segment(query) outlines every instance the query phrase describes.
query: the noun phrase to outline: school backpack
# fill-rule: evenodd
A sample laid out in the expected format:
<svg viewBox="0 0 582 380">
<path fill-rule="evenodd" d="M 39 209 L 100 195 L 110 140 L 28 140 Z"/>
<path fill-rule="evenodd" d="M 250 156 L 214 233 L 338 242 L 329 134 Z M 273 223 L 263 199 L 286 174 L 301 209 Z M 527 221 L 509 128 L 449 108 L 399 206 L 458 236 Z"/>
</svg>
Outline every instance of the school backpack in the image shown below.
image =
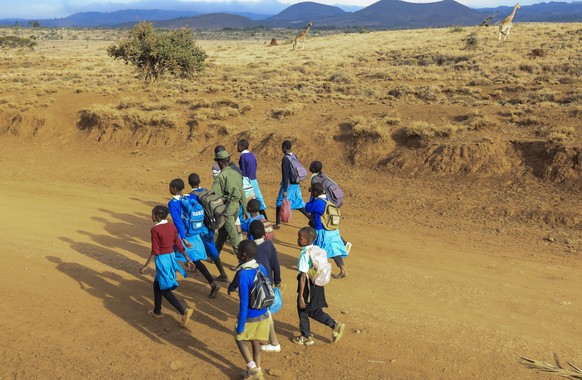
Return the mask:
<svg viewBox="0 0 582 380">
<path fill-rule="evenodd" d="M 205 217 L 205 213 L 203 208 L 201 204 L 193 197 L 187 196 L 183 196 L 180 198 L 181 210 L 181 218 L 183 222 L 186 232 L 186 236 L 193 236 L 202 232 Z"/>
<path fill-rule="evenodd" d="M 321 217 L 321 222 L 325 230 L 337 230 L 339 227 L 341 219 L 341 213 L 340 208 L 335 205 L 331 202 L 326 200 L 325 210 Z"/>
<path fill-rule="evenodd" d="M 338 184 L 328 177 L 322 174 L 323 181 L 321 182 L 325 192 L 330 202 L 334 204 L 337 208 L 342 207 L 344 194 L 343 191 Z"/>
<path fill-rule="evenodd" d="M 227 210 L 227 206 L 219 195 L 212 191 L 206 189 L 202 189 L 201 191 L 196 194 L 199 200 L 199 202 L 202 206 L 206 217 L 206 221 L 208 226 L 213 229 L 219 229 L 224 225 L 226 218 L 225 214 Z"/>
<path fill-rule="evenodd" d="M 289 154 L 288 157 L 291 165 L 291 169 L 292 177 L 290 178 L 291 182 L 298 183 L 306 179 L 307 177 L 307 171 L 302 165 L 295 154 Z"/>
<path fill-rule="evenodd" d="M 262 273 L 259 265 L 256 269 L 255 277 L 251 286 L 249 293 L 249 308 L 262 310 L 269 307 L 273 305 L 275 296 L 273 288 L 271 283 L 268 277 Z"/>
<path fill-rule="evenodd" d="M 247 177 L 243 177 L 243 192 L 246 199 L 248 201 L 255 198 L 256 196 L 255 191 L 250 179 Z"/>
<path fill-rule="evenodd" d="M 308 253 L 310 257 L 312 262 L 312 267 L 308 270 L 308 275 L 315 284 L 319 286 L 323 286 L 327 285 L 330 281 L 332 269 L 331 265 L 328 261 L 327 252 L 323 249 L 315 245 L 310 248 Z"/>
</svg>

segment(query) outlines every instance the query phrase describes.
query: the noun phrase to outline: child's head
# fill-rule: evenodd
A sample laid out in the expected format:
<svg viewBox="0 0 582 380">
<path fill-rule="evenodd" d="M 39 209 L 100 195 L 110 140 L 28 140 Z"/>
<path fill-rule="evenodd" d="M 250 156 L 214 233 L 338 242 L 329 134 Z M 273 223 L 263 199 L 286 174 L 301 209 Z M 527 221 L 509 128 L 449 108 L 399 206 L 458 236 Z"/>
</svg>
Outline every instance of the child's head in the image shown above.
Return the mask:
<svg viewBox="0 0 582 380">
<path fill-rule="evenodd" d="M 169 184 L 169 190 L 172 195 L 176 195 L 181 193 L 184 190 L 185 186 L 183 179 L 177 178 L 172 180 Z"/>
<path fill-rule="evenodd" d="M 265 234 L 265 230 L 264 225 L 261 221 L 257 220 L 255 220 L 250 224 L 249 228 L 249 232 L 253 238 L 255 240 L 263 238 Z"/>
<path fill-rule="evenodd" d="M 298 231 L 298 246 L 303 247 L 313 244 L 314 240 L 315 240 L 317 235 L 315 229 L 311 227 L 304 227 Z"/>
<path fill-rule="evenodd" d="M 249 213 L 255 214 L 259 212 L 261 204 L 260 203 L 257 199 L 252 199 L 248 201 L 247 205 L 247 209 Z"/>
<path fill-rule="evenodd" d="M 200 178 L 198 174 L 196 173 L 191 173 L 188 177 L 188 181 L 189 185 L 193 188 L 198 188 L 200 184 Z"/>
<path fill-rule="evenodd" d="M 242 139 L 238 141 L 237 146 L 237 150 L 238 152 L 242 152 L 249 149 L 249 144 L 248 140 L 244 139 Z"/>
<path fill-rule="evenodd" d="M 311 192 L 312 196 L 317 197 L 323 194 L 324 192 L 323 185 L 320 183 L 314 183 L 311 187 Z"/>
<path fill-rule="evenodd" d="M 287 140 L 284 140 L 282 144 L 282 150 L 284 153 L 288 153 L 291 152 L 292 146 L 292 145 L 291 141 Z"/>
<path fill-rule="evenodd" d="M 157 222 L 166 219 L 168 214 L 169 214 L 169 210 L 166 206 L 160 205 L 156 205 L 152 210 L 152 221 Z"/>
<path fill-rule="evenodd" d="M 214 149 L 214 153 L 215 155 L 219 153 L 220 151 L 224 151 L 225 149 L 226 148 L 222 145 L 217 145 Z"/>
<path fill-rule="evenodd" d="M 312 161 L 309 167 L 310 172 L 313 173 L 321 173 L 321 172 L 323 168 L 323 164 L 319 161 Z"/>
<path fill-rule="evenodd" d="M 257 246 L 255 242 L 250 240 L 244 240 L 240 242 L 237 251 L 237 258 L 244 262 L 248 262 L 256 257 Z"/>
</svg>

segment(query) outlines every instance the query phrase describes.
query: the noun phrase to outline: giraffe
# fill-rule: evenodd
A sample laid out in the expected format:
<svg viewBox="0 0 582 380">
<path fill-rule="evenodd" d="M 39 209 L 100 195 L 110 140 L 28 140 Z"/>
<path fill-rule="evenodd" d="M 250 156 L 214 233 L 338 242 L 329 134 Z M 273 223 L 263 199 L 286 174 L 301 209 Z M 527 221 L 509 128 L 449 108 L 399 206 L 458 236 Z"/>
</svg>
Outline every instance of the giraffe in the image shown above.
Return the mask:
<svg viewBox="0 0 582 380">
<path fill-rule="evenodd" d="M 505 36 L 503 40 L 504 42 L 509 36 L 510 29 L 512 26 L 512 20 L 516 12 L 516 10 L 521 8 L 519 4 L 516 4 L 511 14 L 502 21 L 499 25 L 499 42 L 501 42 L 502 35 L 504 35 Z"/>
<path fill-rule="evenodd" d="M 308 32 L 312 25 L 312 22 L 308 22 L 308 25 L 305 30 L 304 30 L 293 39 L 293 45 L 292 49 L 295 50 L 297 44 L 300 42 L 302 43 L 302 49 L 304 49 L 305 40 L 306 40 Z"/>
</svg>

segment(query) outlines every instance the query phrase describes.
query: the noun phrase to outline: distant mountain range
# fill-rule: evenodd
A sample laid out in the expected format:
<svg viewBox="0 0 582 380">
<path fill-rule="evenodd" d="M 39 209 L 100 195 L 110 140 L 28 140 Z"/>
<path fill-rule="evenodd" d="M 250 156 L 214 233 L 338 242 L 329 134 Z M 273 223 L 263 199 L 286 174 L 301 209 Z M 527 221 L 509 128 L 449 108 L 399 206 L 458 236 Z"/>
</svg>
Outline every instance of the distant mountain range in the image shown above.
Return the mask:
<svg viewBox="0 0 582 380">
<path fill-rule="evenodd" d="M 353 12 L 348 12 L 338 7 L 312 2 L 304 2 L 292 5 L 275 15 L 263 15 L 250 12 L 223 11 L 219 13 L 178 10 L 125 10 L 108 13 L 96 12 L 80 12 L 64 18 L 41 20 L 35 20 L 43 27 L 76 27 L 83 28 L 106 27 L 123 27 L 128 28 L 140 21 L 153 21 L 157 27 L 174 28 L 185 26 L 195 29 L 208 29 L 270 27 L 280 27 L 303 28 L 308 21 L 312 21 L 315 27 L 364 27 L 374 29 L 392 29 L 434 27 L 454 25 L 476 25 L 489 16 L 498 12 L 497 17 L 490 22 L 498 22 L 511 13 L 512 7 L 472 9 L 452 0 L 444 0 L 431 3 L 413 3 L 397 0 L 381 0 L 371 5 Z M 545 21 L 550 22 L 582 22 L 582 2 L 566 3 L 562 1 L 523 6 L 517 13 L 513 22 Z M 22 26 L 30 26 L 34 20 L 16 19 L 2 19 L 0 25 L 12 26 L 17 23 Z M 209 10 L 207 3 L 204 10 Z"/>
</svg>

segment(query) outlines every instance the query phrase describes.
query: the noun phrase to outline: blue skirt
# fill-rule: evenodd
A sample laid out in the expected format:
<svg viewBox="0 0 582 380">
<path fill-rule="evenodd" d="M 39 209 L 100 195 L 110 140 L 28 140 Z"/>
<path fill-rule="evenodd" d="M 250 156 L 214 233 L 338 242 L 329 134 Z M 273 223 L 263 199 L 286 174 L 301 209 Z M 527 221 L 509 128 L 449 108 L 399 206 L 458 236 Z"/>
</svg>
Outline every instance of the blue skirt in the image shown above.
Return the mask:
<svg viewBox="0 0 582 380">
<path fill-rule="evenodd" d="M 337 256 L 347 257 L 348 255 L 346 248 L 341 238 L 339 230 L 327 231 L 329 230 L 321 229 L 320 230 L 316 230 L 317 236 L 314 243 L 317 246 L 323 249 L 327 252 L 327 257 L 330 258 Z"/>
<path fill-rule="evenodd" d="M 178 263 L 174 252 L 170 252 L 172 253 L 157 255 L 155 256 L 155 260 L 156 270 L 155 279 L 159 284 L 161 290 L 172 289 L 172 290 L 179 286 L 176 277 L 176 270 L 178 270 L 184 277 L 188 277 L 186 273 Z"/>
<path fill-rule="evenodd" d="M 219 253 L 216 247 L 214 239 L 214 230 L 208 229 L 205 225 L 200 235 L 201 239 L 203 243 L 207 256 L 214 260 L 215 260 L 219 257 Z"/>
<path fill-rule="evenodd" d="M 189 258 L 193 262 L 201 260 L 205 260 L 207 258 L 206 251 L 204 244 L 201 238 L 201 234 L 190 236 L 185 239 L 193 246 L 190 248 L 184 247 Z M 178 261 L 185 262 L 187 261 L 183 255 L 179 252 L 175 251 L 176 259 Z"/>
<path fill-rule="evenodd" d="M 258 181 L 255 179 L 250 181 L 254 189 L 255 195 L 255 199 L 259 201 L 261 205 L 260 208 L 260 210 L 266 210 L 267 207 L 266 206 L 261 191 L 259 187 Z"/>
<path fill-rule="evenodd" d="M 302 198 L 301 189 L 299 184 L 290 184 L 287 193 L 287 198 L 290 204 L 292 210 L 300 209 L 305 207 L 305 203 Z M 276 202 L 276 207 L 281 207 L 283 199 L 283 185 L 281 184 L 280 188 Z"/>
</svg>

